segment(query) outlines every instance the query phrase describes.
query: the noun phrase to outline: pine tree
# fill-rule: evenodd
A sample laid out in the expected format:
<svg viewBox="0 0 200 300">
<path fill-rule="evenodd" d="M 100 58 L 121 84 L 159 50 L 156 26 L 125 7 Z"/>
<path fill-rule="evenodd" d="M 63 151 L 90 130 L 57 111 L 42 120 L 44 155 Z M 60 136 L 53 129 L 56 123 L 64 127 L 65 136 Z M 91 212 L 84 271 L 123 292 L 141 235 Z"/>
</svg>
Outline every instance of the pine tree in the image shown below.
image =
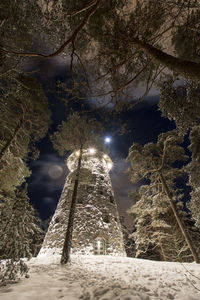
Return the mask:
<svg viewBox="0 0 200 300">
<path fill-rule="evenodd" d="M 80 172 L 82 157 L 83 150 L 89 147 L 95 146 L 100 140 L 100 136 L 102 129 L 101 125 L 93 119 L 89 121 L 86 117 L 82 117 L 77 113 L 73 113 L 66 122 L 63 122 L 62 124 L 54 134 L 52 137 L 53 146 L 61 155 L 65 154 L 69 150 L 73 151 L 77 151 L 78 155 L 78 159 L 77 166 L 75 173 L 74 185 L 70 210 L 69 214 L 68 223 L 64 244 L 62 253 L 61 262 L 63 265 L 69 261 L 70 257 L 71 244 L 73 231 L 74 216 L 75 212 L 77 196 L 79 181 Z"/>
<path fill-rule="evenodd" d="M 71 57 L 70 69 L 73 77 L 73 90 L 83 86 L 83 80 L 80 81 L 79 73 L 84 79 L 85 94 L 89 93 L 92 100 L 98 93 L 102 98 L 111 96 L 109 100 L 117 105 L 121 102 L 118 93 L 124 101 L 128 95 L 132 97 L 132 88 L 141 81 L 146 82 L 146 90 L 142 96 L 147 95 L 153 84 L 160 80 L 160 74 L 166 76 L 165 68 L 168 68 L 172 72 L 199 81 L 199 63 L 195 61 L 194 56 L 198 51 L 198 18 L 200 9 L 199 2 L 187 0 L 179 2 L 175 0 L 159 1 L 156 6 L 154 0 L 142 1 L 135 1 L 131 6 L 129 2 L 115 0 L 105 1 L 101 0 L 91 1 L 67 1 L 63 0 L 50 2 L 45 0 L 34 5 L 31 1 L 16 0 L 14 6 L 11 0 L 1 4 L 2 22 L 0 29 L 3 39 L 0 47 L 1 57 L 4 66 L 2 74 L 9 73 L 15 78 L 16 63 L 20 64 L 21 57 L 30 57 L 51 58 L 61 54 Z M 46 42 L 52 46 L 53 50 L 47 53 L 41 50 L 35 51 L 30 51 L 34 37 L 42 33 Z M 182 28 L 188 28 L 188 23 L 192 37 L 195 54 L 188 43 L 182 43 L 179 32 L 183 32 Z M 165 40 L 167 36 L 169 47 L 166 52 L 162 49 L 166 47 Z M 180 48 L 185 48 L 182 52 L 186 53 L 187 59 L 179 52 Z M 127 92 L 124 97 L 122 91 Z M 173 49 L 174 44 L 177 54 Z M 89 91 L 92 86 L 93 92 Z M 91 66 L 86 68 L 84 65 Z"/>
<path fill-rule="evenodd" d="M 199 50 L 200 50 L 199 46 L 200 44 L 199 35 L 200 27 L 199 20 L 200 14 L 200 10 L 192 10 L 192 7 L 187 17 L 182 24 L 175 29 L 173 30 L 173 34 L 172 43 L 174 44 L 175 50 L 179 57 L 183 58 L 184 59 L 189 59 L 196 62 L 200 62 Z"/>
<path fill-rule="evenodd" d="M 200 229 L 200 198 L 199 194 L 200 188 L 199 180 L 200 172 L 200 126 L 196 125 L 192 129 L 190 133 L 190 139 L 191 143 L 189 148 L 192 153 L 192 160 L 186 167 L 186 171 L 188 172 L 189 178 L 189 185 L 191 186 L 192 190 L 190 194 L 191 195 L 191 199 L 188 208 L 191 210 L 192 216 L 195 221 L 196 226 Z"/>
<path fill-rule="evenodd" d="M 175 121 L 177 129 L 184 135 L 191 131 L 193 127 L 199 124 L 200 120 L 200 88 L 199 84 L 195 84 L 190 81 L 178 85 L 170 75 L 167 79 L 165 78 L 164 82 L 160 82 L 160 100 L 158 106 L 162 113 L 162 116 L 174 121 Z"/>
<path fill-rule="evenodd" d="M 15 280 L 20 272 L 21 275 L 28 273 L 28 269 L 22 258 L 26 258 L 30 259 L 32 256 L 32 243 L 36 236 L 42 234 L 42 229 L 40 228 L 38 219 L 35 211 L 33 207 L 29 202 L 26 188 L 19 187 L 13 192 L 6 193 L 1 190 L 0 197 L 0 208 L 1 212 L 0 227 L 0 259 L 5 260 L 6 258 L 6 263 L 2 262 L 1 264 L 2 274 L 0 278 L 2 282 L 3 281 Z"/>
<path fill-rule="evenodd" d="M 178 161 L 184 161 L 186 158 L 183 148 L 179 145 L 182 141 L 182 138 L 178 135 L 176 131 L 172 131 L 159 136 L 157 144 L 150 143 L 143 146 L 135 144 L 130 148 L 129 153 L 128 159 L 132 166 L 131 176 L 132 180 L 137 180 L 143 178 L 148 179 L 153 186 L 153 190 L 157 189 L 157 193 L 162 193 L 168 201 L 169 207 L 172 211 L 175 219 L 190 250 L 192 254 L 195 261 L 197 262 L 199 261 L 197 253 L 189 234 L 186 229 L 185 225 L 182 220 L 180 213 L 175 201 L 177 200 L 175 180 L 181 176 L 182 172 L 179 168 L 174 168 L 174 163 Z M 152 190 L 148 191 L 149 195 L 151 201 L 153 201 L 152 195 L 156 195 L 150 191 Z M 152 213 L 149 208 L 150 213 L 150 216 Z M 153 203 L 149 205 L 153 205 Z"/>
<path fill-rule="evenodd" d="M 199 203 L 199 191 L 200 187 L 198 179 L 200 175 L 200 126 L 199 128 L 200 120 L 200 89 L 199 85 L 188 81 L 187 85 L 175 86 L 172 78 L 168 79 L 170 80 L 164 82 L 161 86 L 161 95 L 159 105 L 161 111 L 163 116 L 175 121 L 178 130 L 181 134 L 186 135 L 189 131 L 190 144 L 189 149 L 191 152 L 192 161 L 185 167 L 189 177 L 189 184 L 192 190 L 190 194 L 191 198 L 188 207 L 191 211 L 197 226 L 200 228 L 200 224 Z"/>
</svg>

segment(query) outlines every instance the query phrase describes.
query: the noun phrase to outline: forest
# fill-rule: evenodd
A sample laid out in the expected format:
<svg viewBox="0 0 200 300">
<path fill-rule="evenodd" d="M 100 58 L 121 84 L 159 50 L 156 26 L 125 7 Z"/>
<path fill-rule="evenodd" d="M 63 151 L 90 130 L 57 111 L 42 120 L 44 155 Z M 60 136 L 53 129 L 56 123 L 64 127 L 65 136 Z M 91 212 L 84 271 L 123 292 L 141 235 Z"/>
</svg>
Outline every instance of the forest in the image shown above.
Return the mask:
<svg viewBox="0 0 200 300">
<path fill-rule="evenodd" d="M 28 267 L 22 258 L 36 256 L 41 246 L 45 233 L 38 215 L 29 198 L 27 180 L 31 175 L 30 162 L 39 158 L 38 144 L 48 135 L 55 150 L 63 157 L 76 150 L 80 150 L 79 165 L 76 172 L 78 177 L 83 149 L 94 144 L 101 150 L 106 150 L 101 138 L 108 126 L 113 127 L 119 121 L 122 135 L 129 129 L 125 119 L 117 121 L 120 114 L 133 110 L 144 101 L 148 101 L 148 96 L 152 90 L 159 96 L 158 109 L 164 118 L 174 121 L 176 129 L 161 133 L 155 142 L 144 144 L 135 143 L 129 148 L 127 160 L 129 167 L 127 171 L 133 184 L 137 183 L 138 189 L 130 194 L 133 204 L 129 210 L 134 222 L 133 228 L 129 229 L 122 224 L 127 256 L 162 261 L 199 262 L 200 258 L 200 87 L 200 4 L 198 0 L 74 0 L 1 0 L 0 5 L 0 193 L 0 279 L 1 283 L 15 281 L 17 276 L 23 275 L 28 276 Z M 53 70 L 58 64 L 67 70 L 67 76 L 54 78 L 54 87 L 49 81 L 48 74 L 41 74 L 37 67 L 46 62 Z M 54 123 L 55 106 L 61 102 L 67 112 L 65 118 L 59 125 Z M 64 253 L 61 262 L 67 263 L 73 226 L 73 221 L 68 227 Z M 78 179 L 74 186 L 72 216 L 75 209 Z"/>
</svg>

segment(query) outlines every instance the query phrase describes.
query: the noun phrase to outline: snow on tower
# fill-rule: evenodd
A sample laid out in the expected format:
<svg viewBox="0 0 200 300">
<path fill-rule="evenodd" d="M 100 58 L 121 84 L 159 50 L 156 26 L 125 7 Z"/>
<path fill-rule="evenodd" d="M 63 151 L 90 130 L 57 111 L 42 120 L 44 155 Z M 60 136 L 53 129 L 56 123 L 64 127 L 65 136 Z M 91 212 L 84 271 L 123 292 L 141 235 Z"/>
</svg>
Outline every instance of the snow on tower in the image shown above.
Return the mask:
<svg viewBox="0 0 200 300">
<path fill-rule="evenodd" d="M 109 172 L 112 166 L 112 162 L 108 155 L 93 149 L 88 149 L 83 151 L 78 191 L 77 200 L 74 223 L 74 227 L 71 253 L 114 255 L 125 255 L 123 239 L 120 221 L 110 179 Z M 55 213 L 51 221 L 41 249 L 39 255 L 47 253 L 52 254 L 61 254 L 68 222 L 68 218 L 72 195 L 77 164 L 78 162 L 79 153 L 78 151 L 71 154 L 67 160 L 67 165 L 70 171 L 65 184 Z"/>
</svg>

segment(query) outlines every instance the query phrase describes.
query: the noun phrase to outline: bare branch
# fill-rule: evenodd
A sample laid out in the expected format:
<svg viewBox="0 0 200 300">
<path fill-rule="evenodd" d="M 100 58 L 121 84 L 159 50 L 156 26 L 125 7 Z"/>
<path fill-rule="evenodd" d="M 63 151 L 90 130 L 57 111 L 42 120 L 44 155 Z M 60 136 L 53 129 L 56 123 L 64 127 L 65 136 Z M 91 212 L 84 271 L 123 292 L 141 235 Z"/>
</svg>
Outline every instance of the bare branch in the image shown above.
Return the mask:
<svg viewBox="0 0 200 300">
<path fill-rule="evenodd" d="M 2 73 L 0 73 L 0 77 L 2 77 L 10 72 L 15 70 L 16 72 L 16 69 L 19 65 L 21 63 L 22 59 L 20 59 L 13 67 L 7 70 Z"/>
<path fill-rule="evenodd" d="M 113 67 L 108 70 L 107 72 L 96 79 L 95 79 L 94 83 L 95 82 L 102 79 L 102 78 L 107 76 L 108 74 L 112 73 L 122 66 L 126 63 L 133 59 L 134 58 L 136 54 L 140 53 L 141 49 L 140 48 L 136 48 L 138 49 L 129 57 Z"/>
<path fill-rule="evenodd" d="M 146 89 L 143 95 L 140 97 L 139 98 L 137 101 L 130 105 L 130 109 L 131 109 L 141 102 L 148 94 L 150 91 L 156 79 L 160 74 L 166 67 L 162 67 L 159 71 L 158 69 L 154 76 L 152 80 L 150 86 L 149 83 L 151 73 L 150 71 L 149 76 L 147 82 Z"/>
<path fill-rule="evenodd" d="M 90 86 L 87 76 L 87 73 L 84 65 L 79 55 L 75 52 L 74 54 L 77 58 L 80 63 L 81 66 L 83 70 L 86 82 L 89 89 L 89 91 L 90 89 L 91 91 Z"/>
<path fill-rule="evenodd" d="M 145 65 L 135 76 L 125 83 L 115 90 L 111 90 L 107 92 L 101 94 L 93 95 L 91 96 L 93 97 L 97 97 L 106 96 L 110 94 L 115 94 L 121 92 L 122 92 L 122 90 L 135 80 L 149 65 L 154 59 L 152 57 Z"/>
<path fill-rule="evenodd" d="M 153 60 L 153 58 L 151 58 L 139 72 L 131 79 L 122 86 L 115 91 L 115 92 L 119 92 L 131 83 L 145 70 Z"/>
</svg>

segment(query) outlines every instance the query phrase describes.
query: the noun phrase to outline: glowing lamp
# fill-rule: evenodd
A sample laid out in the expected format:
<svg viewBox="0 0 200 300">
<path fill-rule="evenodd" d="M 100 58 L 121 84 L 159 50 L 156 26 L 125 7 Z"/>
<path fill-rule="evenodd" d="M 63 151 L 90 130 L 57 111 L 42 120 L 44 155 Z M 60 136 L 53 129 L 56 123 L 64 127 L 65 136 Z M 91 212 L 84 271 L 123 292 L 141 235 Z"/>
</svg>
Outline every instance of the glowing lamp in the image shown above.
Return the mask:
<svg viewBox="0 0 200 300">
<path fill-rule="evenodd" d="M 75 154 L 77 157 L 80 155 L 80 151 L 76 151 Z"/>
<path fill-rule="evenodd" d="M 103 156 L 104 159 L 107 159 L 108 156 L 105 154 Z"/>
<path fill-rule="evenodd" d="M 90 148 L 89 151 L 90 154 L 93 154 L 97 151 L 93 148 Z"/>
<path fill-rule="evenodd" d="M 97 244 L 98 249 L 100 249 L 101 243 L 100 239 L 99 241 L 98 239 Z"/>
<path fill-rule="evenodd" d="M 106 164 L 108 165 L 107 166 L 109 170 L 112 168 L 112 163 L 110 162 Z"/>
</svg>

